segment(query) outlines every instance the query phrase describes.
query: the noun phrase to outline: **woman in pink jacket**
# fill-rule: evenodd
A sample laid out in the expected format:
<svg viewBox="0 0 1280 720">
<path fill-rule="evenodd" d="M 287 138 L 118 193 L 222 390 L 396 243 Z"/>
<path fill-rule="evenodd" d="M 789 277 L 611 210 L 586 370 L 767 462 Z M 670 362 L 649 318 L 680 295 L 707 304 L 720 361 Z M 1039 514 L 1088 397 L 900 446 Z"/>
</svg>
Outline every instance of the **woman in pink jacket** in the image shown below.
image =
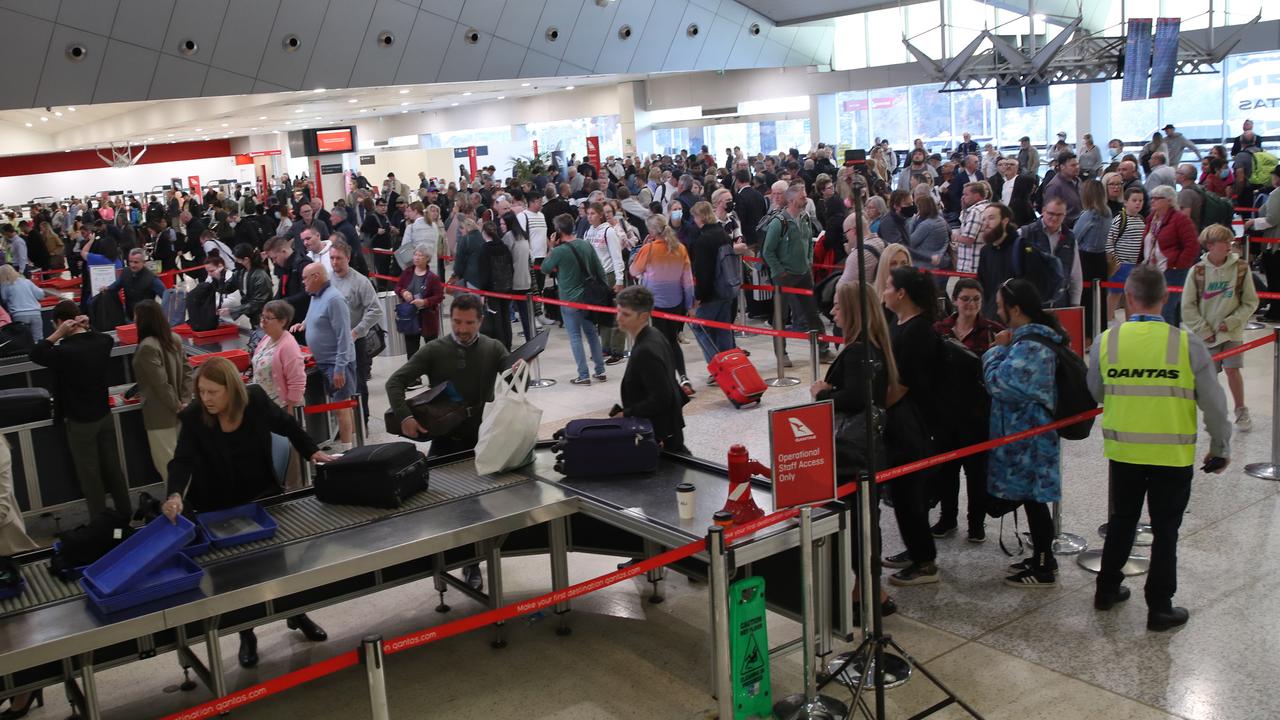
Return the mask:
<svg viewBox="0 0 1280 720">
<path fill-rule="evenodd" d="M 261 327 L 267 336 L 256 347 L 252 360 L 253 382 L 261 387 L 270 399 L 290 413 L 302 404 L 306 381 L 303 354 L 295 339 L 287 330 L 293 318 L 293 306 L 283 300 L 273 300 L 264 306 L 260 317 Z M 301 487 L 300 460 L 291 448 L 289 465 L 285 477 L 285 490 L 292 490 Z"/>
<path fill-rule="evenodd" d="M 1179 210 L 1177 195 L 1171 186 L 1158 186 L 1150 191 L 1150 212 L 1146 220 L 1143 247 L 1143 261 L 1154 265 L 1164 273 L 1167 284 L 1171 287 L 1182 287 L 1189 269 L 1198 261 L 1201 250 L 1195 225 L 1188 215 Z M 1181 323 L 1181 293 L 1171 292 L 1162 312 L 1163 319 L 1176 327 Z"/>
</svg>

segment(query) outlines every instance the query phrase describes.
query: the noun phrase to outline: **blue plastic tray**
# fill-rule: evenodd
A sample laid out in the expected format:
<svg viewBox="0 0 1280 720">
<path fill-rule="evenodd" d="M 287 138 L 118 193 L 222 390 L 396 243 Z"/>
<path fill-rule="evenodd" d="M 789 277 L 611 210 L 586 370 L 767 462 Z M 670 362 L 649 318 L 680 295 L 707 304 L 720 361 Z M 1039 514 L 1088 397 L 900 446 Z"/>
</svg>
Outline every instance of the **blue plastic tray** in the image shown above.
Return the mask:
<svg viewBox="0 0 1280 720">
<path fill-rule="evenodd" d="M 0 590 L 0 600 L 13 598 L 19 596 L 25 591 L 27 584 L 24 578 L 19 577 L 19 581 L 16 586 Z"/>
<path fill-rule="evenodd" d="M 131 587 L 140 577 L 169 560 L 191 541 L 195 534 L 195 524 L 179 515 L 176 525 L 163 516 L 155 519 L 131 536 L 121 544 L 87 567 L 83 574 L 103 596 L 115 595 Z"/>
<path fill-rule="evenodd" d="M 105 595 L 87 575 L 79 581 L 93 607 L 103 613 L 115 613 L 156 600 L 198 588 L 205 570 L 185 555 L 178 553 L 170 557 L 168 561 L 155 568 L 139 579 L 135 585 L 128 590 L 114 595 Z"/>
<path fill-rule="evenodd" d="M 199 513 L 196 521 L 205 532 L 213 548 L 222 548 L 242 544 L 272 537 L 277 533 L 278 525 L 259 503 L 251 503 L 223 510 Z"/>
<path fill-rule="evenodd" d="M 210 543 L 207 534 L 203 528 L 197 525 L 195 535 L 191 542 L 181 549 L 181 553 L 190 558 L 195 558 L 207 552 L 210 548 Z"/>
</svg>

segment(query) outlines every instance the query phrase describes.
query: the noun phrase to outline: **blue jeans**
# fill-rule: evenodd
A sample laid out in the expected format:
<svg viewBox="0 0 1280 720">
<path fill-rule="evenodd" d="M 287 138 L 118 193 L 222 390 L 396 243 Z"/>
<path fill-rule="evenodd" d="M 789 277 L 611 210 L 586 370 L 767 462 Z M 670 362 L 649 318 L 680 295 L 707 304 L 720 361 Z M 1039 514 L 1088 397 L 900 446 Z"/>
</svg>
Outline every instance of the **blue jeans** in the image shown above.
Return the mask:
<svg viewBox="0 0 1280 720">
<path fill-rule="evenodd" d="M 709 363 L 716 354 L 735 347 L 732 331 L 692 324 L 692 332 L 702 351 L 705 359 Z M 705 301 L 694 309 L 694 316 L 698 318 L 727 323 L 732 320 L 732 299 Z"/>
<path fill-rule="evenodd" d="M 1181 293 L 1171 293 L 1162 310 L 1162 316 L 1168 323 L 1176 327 L 1180 325 L 1181 319 Z M 1164 275 L 1168 286 L 1183 286 L 1189 269 L 1180 269 L 1178 270 L 1165 270 Z"/>
<path fill-rule="evenodd" d="M 17 322 L 27 323 L 31 338 L 33 342 L 38 342 L 44 338 L 42 314 L 38 311 L 32 312 L 18 312 L 12 314 L 12 319 Z"/>
<path fill-rule="evenodd" d="M 601 375 L 605 374 L 605 365 L 599 336 L 595 325 L 586 318 L 583 310 L 566 306 L 561 308 L 562 321 L 569 338 L 571 352 L 577 368 L 577 378 L 588 378 L 588 369 L 582 346 L 582 339 L 585 334 L 591 353 L 591 358 L 595 366 L 595 375 Z"/>
</svg>

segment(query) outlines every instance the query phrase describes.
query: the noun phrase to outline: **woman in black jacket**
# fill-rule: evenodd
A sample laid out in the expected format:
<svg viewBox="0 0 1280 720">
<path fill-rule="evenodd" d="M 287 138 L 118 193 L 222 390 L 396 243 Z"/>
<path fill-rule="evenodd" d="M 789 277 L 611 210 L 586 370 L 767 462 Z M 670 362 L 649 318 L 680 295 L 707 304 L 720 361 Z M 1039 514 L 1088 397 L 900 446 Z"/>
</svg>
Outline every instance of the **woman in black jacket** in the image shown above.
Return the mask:
<svg viewBox="0 0 1280 720">
<path fill-rule="evenodd" d="M 236 319 L 243 315 L 248 317 L 251 327 L 256 328 L 260 327 L 261 312 L 266 303 L 272 299 L 273 291 L 272 279 L 263 262 L 260 253 L 247 243 L 239 243 L 233 251 L 237 268 L 222 287 L 223 292 L 240 291 L 240 305 L 232 308 L 220 308 L 220 314 Z"/>
<path fill-rule="evenodd" d="M 286 437 L 302 457 L 318 462 L 331 460 L 286 412 L 270 400 L 258 385 L 246 387 L 234 365 L 224 358 L 214 358 L 202 364 L 195 374 L 194 383 L 197 399 L 179 413 L 180 428 L 176 450 L 168 468 L 168 497 L 162 507 L 163 513 L 172 521 L 187 509 L 196 512 L 220 510 L 248 503 L 281 492 L 272 459 L 272 433 Z M 240 632 L 239 662 L 243 668 L 257 665 L 257 640 L 253 629 Z M 309 641 L 327 640 L 327 634 L 303 613 L 287 619 L 289 629 L 300 629 Z"/>
</svg>

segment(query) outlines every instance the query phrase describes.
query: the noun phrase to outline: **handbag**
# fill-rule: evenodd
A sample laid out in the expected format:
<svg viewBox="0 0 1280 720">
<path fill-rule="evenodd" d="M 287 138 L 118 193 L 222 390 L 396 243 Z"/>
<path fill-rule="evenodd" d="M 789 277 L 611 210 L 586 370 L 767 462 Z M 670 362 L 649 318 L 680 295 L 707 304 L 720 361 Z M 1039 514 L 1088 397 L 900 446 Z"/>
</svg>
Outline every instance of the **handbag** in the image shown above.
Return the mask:
<svg viewBox="0 0 1280 720">
<path fill-rule="evenodd" d="M 884 465 L 883 427 L 884 415 L 883 411 L 873 406 L 870 411 L 866 410 L 856 413 L 836 412 L 835 419 L 836 474 L 840 478 L 856 478 L 860 472 L 880 470 Z M 876 445 L 877 468 L 870 467 L 867 443 L 867 424 L 869 416 L 873 425 L 872 429 L 873 441 Z"/>
<path fill-rule="evenodd" d="M 440 438 L 448 436 L 473 415 L 475 409 L 465 404 L 451 382 L 447 381 L 407 400 L 407 404 L 412 416 L 426 431 L 429 438 Z"/>
<path fill-rule="evenodd" d="M 397 330 L 405 335 L 421 335 L 420 310 L 410 302 L 401 302 L 396 305 L 396 316 L 395 320 Z"/>
<path fill-rule="evenodd" d="M 527 394 L 529 365 L 522 362 L 500 374 L 495 381 L 494 400 L 485 405 L 475 452 L 475 464 L 478 475 L 493 474 L 521 467 L 531 462 L 543 411 L 531 402 Z"/>
<path fill-rule="evenodd" d="M 379 325 L 375 324 L 370 330 L 365 337 L 366 342 L 365 347 L 366 356 L 371 360 L 384 352 L 386 348 L 386 331 Z"/>
<path fill-rule="evenodd" d="M 571 245 L 568 250 L 574 258 L 584 278 L 583 282 L 581 303 L 602 307 L 610 307 L 614 305 L 615 294 L 612 288 L 591 273 L 575 249 Z M 611 323 L 614 318 L 613 313 L 598 311 L 592 311 L 591 316 L 592 321 L 598 324 Z"/>
</svg>

